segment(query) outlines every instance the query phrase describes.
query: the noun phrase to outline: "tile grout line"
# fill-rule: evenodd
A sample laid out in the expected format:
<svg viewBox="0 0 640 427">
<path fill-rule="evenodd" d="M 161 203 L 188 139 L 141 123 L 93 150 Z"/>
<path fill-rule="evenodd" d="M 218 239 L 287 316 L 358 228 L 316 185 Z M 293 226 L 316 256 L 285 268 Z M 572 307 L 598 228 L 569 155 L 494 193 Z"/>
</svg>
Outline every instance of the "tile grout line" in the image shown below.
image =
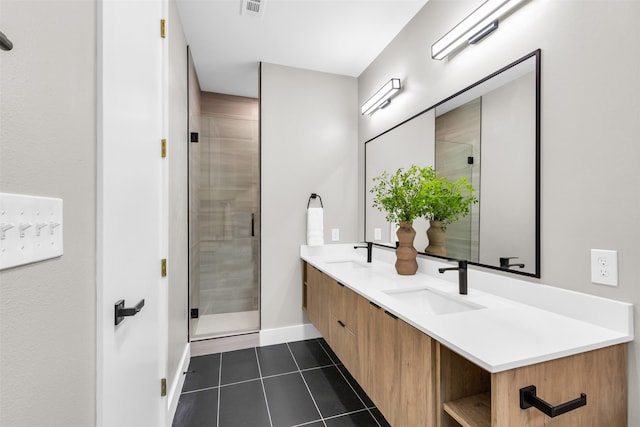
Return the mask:
<svg viewBox="0 0 640 427">
<path fill-rule="evenodd" d="M 182 394 L 186 395 L 187 394 L 191 394 L 203 391 L 207 391 L 221 388 L 218 386 L 213 386 L 211 387 L 205 387 L 200 389 L 185 391 L 180 394 Z"/>
<path fill-rule="evenodd" d="M 260 380 L 262 387 L 265 400 L 265 403 L 269 420 L 270 426 L 273 427 L 273 423 L 272 420 L 268 403 L 268 399 L 266 394 L 266 390 L 264 385 L 264 381 L 262 375 L 259 359 L 257 351 L 257 347 L 254 347 L 254 351 L 256 358 Z"/>
<path fill-rule="evenodd" d="M 302 379 L 308 391 L 313 403 L 324 426 L 327 427 L 322 414 L 310 389 L 299 366 L 294 354 L 293 353 L 289 345 L 289 343 L 285 343 L 291 355 L 298 370 L 298 372 Z"/>
<path fill-rule="evenodd" d="M 220 423 L 220 409 L 221 395 L 221 391 L 220 384 L 221 386 L 222 366 L 222 360 L 223 354 L 221 351 L 220 356 L 219 368 L 218 389 L 218 402 L 217 407 L 216 422 L 216 426 L 219 427 Z"/>
<path fill-rule="evenodd" d="M 187 391 L 184 391 L 180 394 L 190 394 L 202 391 L 212 390 L 217 388 L 219 389 L 240 384 L 256 381 L 261 378 L 257 377 L 241 381 L 214 386 L 210 387 L 204 387 L 200 389 L 196 389 Z M 301 372 L 307 372 L 322 369 L 327 367 L 336 366 L 338 365 L 332 364 L 302 369 L 295 369 L 297 370 L 282 373 L 264 376 L 262 378 L 267 379 L 279 377 L 293 374 Z M 222 380 L 219 378 L 219 382 Z"/>
<path fill-rule="evenodd" d="M 382 427 L 377 419 L 373 414 L 368 406 L 364 401 L 360 395 L 355 389 L 351 383 L 342 371 L 334 361 L 334 365 L 335 367 L 350 387 L 354 393 L 358 398 L 362 404 L 366 411 L 368 411 L 371 416 L 379 427 Z M 325 347 L 319 339 L 317 339 L 320 346 L 325 352 L 329 358 L 333 361 L 333 359 Z M 355 377 L 354 380 L 355 382 Z"/>
<path fill-rule="evenodd" d="M 364 409 L 359 409 L 357 410 L 339 414 L 328 417 L 323 419 L 324 420 L 329 420 L 339 418 L 345 416 L 354 414 L 362 412 L 369 412 L 367 408 L 362 408 Z M 376 421 L 374 416 L 374 421 Z"/>
</svg>

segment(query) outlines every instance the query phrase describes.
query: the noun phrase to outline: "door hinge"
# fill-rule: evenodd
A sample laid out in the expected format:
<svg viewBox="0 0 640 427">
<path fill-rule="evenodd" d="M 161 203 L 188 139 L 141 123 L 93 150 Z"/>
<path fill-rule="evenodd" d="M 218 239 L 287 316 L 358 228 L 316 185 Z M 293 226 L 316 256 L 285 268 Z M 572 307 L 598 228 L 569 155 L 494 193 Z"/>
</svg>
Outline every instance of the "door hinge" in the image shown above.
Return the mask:
<svg viewBox="0 0 640 427">
<path fill-rule="evenodd" d="M 162 259 L 161 262 L 161 275 L 162 277 L 166 277 L 167 275 L 167 259 Z"/>
<path fill-rule="evenodd" d="M 167 154 L 167 141 L 166 139 L 162 139 L 161 142 L 161 156 L 162 158 L 166 158 Z"/>
<path fill-rule="evenodd" d="M 161 19 L 160 22 L 160 32 L 161 38 L 166 38 L 166 32 L 167 34 L 166 25 L 166 21 L 165 19 Z"/>
<path fill-rule="evenodd" d="M 167 389 L 166 378 L 162 378 L 161 381 L 161 397 L 162 397 L 166 396 L 167 392 Z"/>
</svg>

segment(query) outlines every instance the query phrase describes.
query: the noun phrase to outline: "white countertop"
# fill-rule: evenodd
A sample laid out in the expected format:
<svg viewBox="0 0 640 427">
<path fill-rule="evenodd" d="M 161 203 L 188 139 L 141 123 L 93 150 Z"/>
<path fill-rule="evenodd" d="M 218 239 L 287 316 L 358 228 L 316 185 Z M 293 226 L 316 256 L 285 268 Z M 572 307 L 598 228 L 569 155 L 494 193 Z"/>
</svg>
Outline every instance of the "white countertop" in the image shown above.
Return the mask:
<svg viewBox="0 0 640 427">
<path fill-rule="evenodd" d="M 341 283 L 488 371 L 493 373 L 546 361 L 633 340 L 633 305 L 522 280 L 515 275 L 496 274 L 469 267 L 468 276 L 468 295 L 458 295 L 457 271 L 448 271 L 441 275 L 436 268 L 456 266 L 436 259 L 418 257 L 419 269 L 415 276 L 402 276 L 397 274 L 394 267 L 395 255 L 393 251 L 375 247 L 372 264 L 366 264 L 366 249 L 353 250 L 354 243 L 315 247 L 301 246 L 301 258 Z M 426 288 L 463 303 L 482 307 L 473 310 L 436 315 L 425 312 L 382 291 L 417 289 Z M 353 259 L 353 263 L 335 262 Z"/>
</svg>

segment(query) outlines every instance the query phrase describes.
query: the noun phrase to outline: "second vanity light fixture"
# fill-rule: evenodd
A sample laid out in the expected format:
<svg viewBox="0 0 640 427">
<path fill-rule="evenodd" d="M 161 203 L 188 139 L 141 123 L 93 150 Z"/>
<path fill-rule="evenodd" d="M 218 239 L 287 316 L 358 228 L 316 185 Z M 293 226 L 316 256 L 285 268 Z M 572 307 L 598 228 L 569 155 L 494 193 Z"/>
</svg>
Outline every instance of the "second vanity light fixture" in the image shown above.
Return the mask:
<svg viewBox="0 0 640 427">
<path fill-rule="evenodd" d="M 401 89 L 401 82 L 399 78 L 392 78 L 379 90 L 364 103 L 361 109 L 362 115 L 372 114 L 374 112 L 378 109 L 386 107 L 391 101 L 391 97 Z"/>
<path fill-rule="evenodd" d="M 476 43 L 493 31 L 498 28 L 498 19 L 525 0 L 487 0 L 468 16 L 464 19 L 431 46 L 431 54 L 433 59 L 442 60 L 464 43 L 472 44 Z"/>
</svg>

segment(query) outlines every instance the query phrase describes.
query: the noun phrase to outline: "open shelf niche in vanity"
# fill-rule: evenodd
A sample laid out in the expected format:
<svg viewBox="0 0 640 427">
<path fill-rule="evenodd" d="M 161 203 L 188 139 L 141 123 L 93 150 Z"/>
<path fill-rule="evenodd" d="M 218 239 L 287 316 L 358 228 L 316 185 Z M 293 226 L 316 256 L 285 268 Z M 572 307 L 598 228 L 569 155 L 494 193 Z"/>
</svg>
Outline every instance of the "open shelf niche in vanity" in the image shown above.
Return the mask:
<svg viewBox="0 0 640 427">
<path fill-rule="evenodd" d="M 438 425 L 444 427 L 460 425 L 464 427 L 491 427 L 491 378 L 490 373 L 486 371 L 438 343 L 437 348 L 436 371 L 437 396 L 438 406 L 442 408 L 438 415 Z"/>
</svg>

